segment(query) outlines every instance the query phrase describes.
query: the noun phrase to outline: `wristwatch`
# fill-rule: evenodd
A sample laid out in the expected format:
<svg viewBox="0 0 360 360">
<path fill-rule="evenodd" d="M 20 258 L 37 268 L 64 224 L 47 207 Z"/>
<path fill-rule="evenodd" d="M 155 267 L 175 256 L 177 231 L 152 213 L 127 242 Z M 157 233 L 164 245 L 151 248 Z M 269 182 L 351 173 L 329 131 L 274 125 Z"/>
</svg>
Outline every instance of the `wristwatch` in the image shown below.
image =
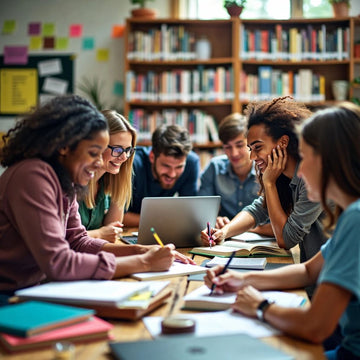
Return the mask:
<svg viewBox="0 0 360 360">
<path fill-rule="evenodd" d="M 274 301 L 273 300 L 269 300 L 265 299 L 259 305 L 256 311 L 257 318 L 262 321 L 266 321 L 264 319 L 264 314 L 267 309 L 270 305 L 274 303 Z"/>
</svg>

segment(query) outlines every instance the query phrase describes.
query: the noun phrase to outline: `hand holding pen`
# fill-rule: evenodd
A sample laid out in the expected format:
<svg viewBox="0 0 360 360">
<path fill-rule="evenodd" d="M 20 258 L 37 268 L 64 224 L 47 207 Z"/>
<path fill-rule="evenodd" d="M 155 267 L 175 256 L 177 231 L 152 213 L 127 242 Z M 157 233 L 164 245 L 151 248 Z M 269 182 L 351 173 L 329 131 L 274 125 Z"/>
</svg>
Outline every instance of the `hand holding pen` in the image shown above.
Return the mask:
<svg viewBox="0 0 360 360">
<path fill-rule="evenodd" d="M 212 238 L 211 231 L 211 227 L 209 222 L 207 222 L 207 230 L 209 243 L 210 249 L 212 246 L 212 244 L 214 240 Z"/>
<path fill-rule="evenodd" d="M 225 273 L 227 270 L 230 264 L 236 253 L 236 251 L 233 251 L 226 264 L 222 270 L 218 275 L 219 276 Z M 212 295 L 214 290 L 216 286 L 216 285 L 214 282 L 211 287 L 211 290 L 209 295 L 211 296 Z"/>
</svg>

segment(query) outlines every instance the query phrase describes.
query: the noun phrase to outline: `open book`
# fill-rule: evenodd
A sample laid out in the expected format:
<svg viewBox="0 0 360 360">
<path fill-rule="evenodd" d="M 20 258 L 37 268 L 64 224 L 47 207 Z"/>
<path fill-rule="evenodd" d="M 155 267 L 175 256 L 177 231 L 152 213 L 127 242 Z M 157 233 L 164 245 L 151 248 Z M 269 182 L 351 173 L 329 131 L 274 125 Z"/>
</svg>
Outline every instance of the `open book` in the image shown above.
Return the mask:
<svg viewBox="0 0 360 360">
<path fill-rule="evenodd" d="M 244 232 L 244 233 L 237 235 L 231 237 L 230 240 L 244 241 L 248 242 L 255 241 L 276 241 L 276 238 L 274 237 L 263 235 L 258 234 L 253 232 Z"/>
<path fill-rule="evenodd" d="M 214 293 L 210 296 L 210 289 L 205 285 L 203 285 L 183 297 L 184 303 L 183 308 L 187 309 L 210 310 L 224 310 L 229 308 L 235 301 L 236 297 L 236 293 L 230 293 L 218 294 Z M 306 299 L 303 297 L 293 293 L 278 291 L 261 291 L 264 297 L 269 300 L 274 300 L 277 305 L 288 307 L 301 307 L 306 303 Z"/>
<path fill-rule="evenodd" d="M 265 269 L 265 267 L 267 263 L 267 259 L 265 258 L 238 258 L 234 259 L 234 257 L 228 267 L 230 269 L 250 269 L 261 270 Z M 206 263 L 206 267 L 213 267 L 219 265 L 223 265 L 225 266 L 228 261 L 228 259 L 223 257 L 218 257 L 216 256 Z"/>
<path fill-rule="evenodd" d="M 267 257 L 274 256 L 276 257 L 291 256 L 291 252 L 288 250 L 279 247 L 276 242 L 270 241 L 266 241 L 250 243 L 239 241 L 234 241 L 230 240 L 225 242 L 221 245 L 216 245 L 211 247 L 196 247 L 191 250 L 190 249 L 190 253 L 199 255 L 210 256 L 230 257 L 233 251 L 237 251 L 235 257 L 247 257 L 251 256 L 260 257 Z"/>
</svg>

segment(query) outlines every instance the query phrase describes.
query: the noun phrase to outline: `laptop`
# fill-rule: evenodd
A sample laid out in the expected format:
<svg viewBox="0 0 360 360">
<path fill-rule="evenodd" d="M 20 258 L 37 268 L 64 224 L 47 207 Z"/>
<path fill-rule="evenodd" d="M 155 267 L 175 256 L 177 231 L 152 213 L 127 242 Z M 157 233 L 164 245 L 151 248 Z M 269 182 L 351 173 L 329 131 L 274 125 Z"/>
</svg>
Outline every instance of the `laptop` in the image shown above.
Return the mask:
<svg viewBox="0 0 360 360">
<path fill-rule="evenodd" d="M 245 334 L 229 334 L 223 335 L 200 337 L 185 335 L 170 335 L 158 338 L 154 340 L 142 340 L 134 342 L 114 342 L 109 344 L 112 353 L 115 359 L 120 360 L 131 360 L 145 358 L 148 360 L 163 360 L 167 359 L 178 360 L 217 360 L 221 359 L 226 360 L 240 359 L 273 360 L 294 360 L 293 356 L 287 354 L 265 343 L 260 340 Z"/>
<path fill-rule="evenodd" d="M 173 243 L 177 248 L 186 247 L 192 247 L 201 245 L 200 236 L 200 232 L 206 228 L 208 221 L 213 228 L 216 224 L 216 220 L 220 205 L 220 196 L 193 196 L 189 197 L 146 197 L 142 200 L 137 244 L 149 245 L 157 244 L 150 228 L 154 228 L 156 232 L 164 244 Z"/>
</svg>

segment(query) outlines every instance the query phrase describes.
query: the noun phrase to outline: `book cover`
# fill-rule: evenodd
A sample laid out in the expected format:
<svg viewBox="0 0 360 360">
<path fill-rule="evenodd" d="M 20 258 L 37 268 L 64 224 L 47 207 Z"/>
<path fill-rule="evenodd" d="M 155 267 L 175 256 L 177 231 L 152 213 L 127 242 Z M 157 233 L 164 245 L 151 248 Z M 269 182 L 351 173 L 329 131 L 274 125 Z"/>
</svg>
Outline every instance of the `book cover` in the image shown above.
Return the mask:
<svg viewBox="0 0 360 360">
<path fill-rule="evenodd" d="M 267 263 L 267 259 L 265 258 L 233 258 L 228 268 L 231 269 L 248 269 L 261 270 L 265 269 L 265 267 Z M 214 256 L 215 257 L 206 263 L 207 268 L 208 267 L 213 267 L 219 265 L 223 265 L 225 266 L 228 260 L 227 258 Z"/>
<path fill-rule="evenodd" d="M 83 342 L 104 340 L 109 339 L 109 332 L 113 327 L 113 325 L 95 316 L 87 320 L 78 324 L 75 324 L 58 329 L 53 330 L 26 338 L 16 336 L 2 333 L 0 333 L 0 343 L 8 352 L 12 352 L 29 350 L 51 346 L 57 341 Z"/>
<path fill-rule="evenodd" d="M 265 66 L 259 66 L 258 70 L 259 84 L 259 89 L 260 99 L 263 100 L 269 99 L 269 98 L 271 94 L 271 76 L 272 68 L 271 66 L 267 66 L 263 65 Z"/>
<path fill-rule="evenodd" d="M 34 335 L 57 328 L 86 320 L 94 314 L 94 310 L 76 308 L 64 305 L 53 304 L 37 301 L 29 301 L 27 302 L 5 306 L 0 308 L 0 331 L 9 334 L 25 337 Z"/>
<path fill-rule="evenodd" d="M 287 256 L 285 257 L 291 256 L 291 251 L 278 247 L 277 243 L 272 241 L 266 241 L 250 243 L 237 241 L 228 240 L 221 245 L 216 245 L 211 247 L 195 247 L 188 253 L 206 256 L 210 256 L 231 257 L 232 252 L 236 251 L 235 257 L 248 257 L 252 256 L 256 257 Z"/>
<path fill-rule="evenodd" d="M 22 299 L 35 299 L 60 303 L 84 305 L 93 305 L 118 306 L 123 301 L 127 299 L 131 296 L 146 289 L 148 285 L 135 282 L 100 280 L 85 280 L 81 281 L 57 282 L 52 282 L 16 291 L 15 295 Z"/>
</svg>

